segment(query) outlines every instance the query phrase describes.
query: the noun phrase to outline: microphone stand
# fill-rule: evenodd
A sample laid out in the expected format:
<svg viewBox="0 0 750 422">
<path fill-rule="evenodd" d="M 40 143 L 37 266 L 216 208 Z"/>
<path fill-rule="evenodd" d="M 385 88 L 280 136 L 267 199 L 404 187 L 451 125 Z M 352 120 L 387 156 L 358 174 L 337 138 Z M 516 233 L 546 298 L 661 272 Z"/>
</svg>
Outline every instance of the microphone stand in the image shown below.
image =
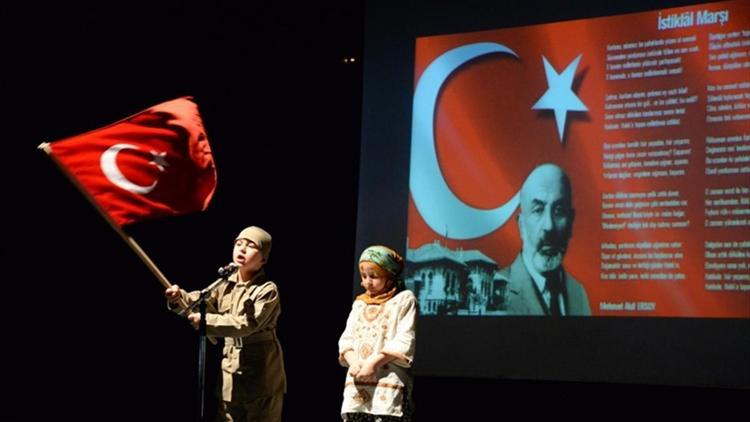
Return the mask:
<svg viewBox="0 0 750 422">
<path fill-rule="evenodd" d="M 205 380 L 206 340 L 206 317 L 207 301 L 213 291 L 222 284 L 227 281 L 228 277 L 235 271 L 231 271 L 223 275 L 209 286 L 201 291 L 197 300 L 193 303 L 179 314 L 186 317 L 198 307 L 200 315 L 199 332 L 198 369 L 197 402 L 198 408 L 196 418 L 197 422 L 204 422 Z"/>
</svg>

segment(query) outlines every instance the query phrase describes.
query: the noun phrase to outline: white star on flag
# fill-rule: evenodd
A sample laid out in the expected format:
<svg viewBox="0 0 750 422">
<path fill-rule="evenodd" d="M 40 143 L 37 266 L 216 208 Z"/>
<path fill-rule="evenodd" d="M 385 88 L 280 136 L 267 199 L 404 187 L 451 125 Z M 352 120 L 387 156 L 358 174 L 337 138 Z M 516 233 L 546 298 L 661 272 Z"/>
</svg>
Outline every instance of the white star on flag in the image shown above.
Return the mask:
<svg viewBox="0 0 750 422">
<path fill-rule="evenodd" d="M 588 111 L 587 107 L 571 89 L 576 69 L 581 59 L 581 54 L 575 60 L 568 65 L 562 73 L 558 74 L 555 69 L 551 66 L 546 57 L 542 56 L 548 85 L 548 89 L 531 109 L 549 109 L 554 111 L 554 113 L 561 144 L 563 140 L 567 111 Z"/>
<path fill-rule="evenodd" d="M 162 152 L 160 153 L 151 149 L 150 153 L 152 154 L 153 160 L 148 163 L 155 165 L 161 172 L 165 172 L 165 167 L 169 166 L 169 164 L 166 160 L 166 152 Z"/>
</svg>

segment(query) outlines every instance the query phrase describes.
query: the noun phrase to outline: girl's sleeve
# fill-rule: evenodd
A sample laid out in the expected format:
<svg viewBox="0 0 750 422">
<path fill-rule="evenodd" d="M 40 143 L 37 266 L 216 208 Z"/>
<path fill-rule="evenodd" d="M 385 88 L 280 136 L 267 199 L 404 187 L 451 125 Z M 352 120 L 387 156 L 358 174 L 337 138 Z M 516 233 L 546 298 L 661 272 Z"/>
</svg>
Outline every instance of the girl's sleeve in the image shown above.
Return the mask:
<svg viewBox="0 0 750 422">
<path fill-rule="evenodd" d="M 385 342 L 381 353 L 394 357 L 393 363 L 403 367 L 410 367 L 413 361 L 415 350 L 415 342 L 417 307 L 416 297 L 410 291 L 406 290 L 403 299 L 399 305 L 399 312 L 397 321 L 396 332 L 393 338 L 389 339 Z"/>
<path fill-rule="evenodd" d="M 354 350 L 354 327 L 356 320 L 356 308 L 354 304 L 347 319 L 346 326 L 338 342 L 339 360 L 340 365 L 347 367 L 349 366 L 347 362 L 344 358 L 345 353 L 350 350 Z"/>
<path fill-rule="evenodd" d="M 240 308 L 239 315 L 210 313 L 206 315 L 207 335 L 218 337 L 242 337 L 274 327 L 269 327 L 280 313 L 280 302 L 277 288 L 274 283 L 269 282 L 260 287 L 260 291 L 254 300 L 246 298 Z"/>
</svg>

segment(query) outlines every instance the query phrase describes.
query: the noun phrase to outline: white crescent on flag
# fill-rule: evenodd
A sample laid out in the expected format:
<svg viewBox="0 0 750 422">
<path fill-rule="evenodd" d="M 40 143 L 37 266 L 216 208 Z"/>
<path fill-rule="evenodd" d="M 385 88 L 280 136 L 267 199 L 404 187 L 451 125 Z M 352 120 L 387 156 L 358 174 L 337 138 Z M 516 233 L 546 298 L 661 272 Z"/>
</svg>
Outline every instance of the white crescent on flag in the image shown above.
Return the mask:
<svg viewBox="0 0 750 422">
<path fill-rule="evenodd" d="M 517 58 L 517 53 L 500 43 L 482 42 L 457 47 L 436 58 L 426 69 L 420 78 L 414 93 L 413 105 L 410 186 L 411 195 L 420 214 L 431 229 L 453 239 L 469 239 L 484 236 L 499 228 L 509 220 L 519 203 L 518 192 L 504 204 L 494 209 L 478 209 L 467 204 L 454 194 L 443 176 L 436 152 L 434 134 L 434 119 L 436 104 L 442 85 L 452 73 L 464 64 L 478 57 L 489 54 L 507 54 Z"/>
<path fill-rule="evenodd" d="M 153 190 L 158 183 L 158 179 L 148 186 L 142 186 L 134 183 L 125 177 L 118 167 L 116 160 L 119 152 L 125 149 L 133 149 L 138 150 L 138 147 L 130 144 L 115 144 L 107 149 L 101 156 L 100 161 L 101 170 L 107 179 L 113 184 L 128 191 L 138 194 L 147 194 Z M 157 165 L 160 171 L 164 173 L 164 166 L 166 163 L 163 159 L 165 153 L 159 154 L 152 151 L 154 158 L 153 164 Z"/>
</svg>

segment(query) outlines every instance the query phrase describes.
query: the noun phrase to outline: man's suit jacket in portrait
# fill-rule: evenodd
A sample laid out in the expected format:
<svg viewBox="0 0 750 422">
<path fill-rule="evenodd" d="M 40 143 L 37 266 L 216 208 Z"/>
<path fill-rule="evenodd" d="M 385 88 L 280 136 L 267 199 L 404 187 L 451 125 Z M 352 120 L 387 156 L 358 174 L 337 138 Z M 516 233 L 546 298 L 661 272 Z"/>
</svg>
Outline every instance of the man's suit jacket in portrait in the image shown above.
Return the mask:
<svg viewBox="0 0 750 422">
<path fill-rule="evenodd" d="M 547 308 L 541 301 L 532 277 L 525 265 L 521 254 L 519 254 L 513 263 L 500 271 L 500 276 L 508 281 L 506 300 L 506 309 L 510 315 L 549 315 Z M 582 285 L 567 272 L 562 270 L 563 294 L 565 305 L 565 316 L 590 316 L 591 312 L 586 292 Z"/>
</svg>

